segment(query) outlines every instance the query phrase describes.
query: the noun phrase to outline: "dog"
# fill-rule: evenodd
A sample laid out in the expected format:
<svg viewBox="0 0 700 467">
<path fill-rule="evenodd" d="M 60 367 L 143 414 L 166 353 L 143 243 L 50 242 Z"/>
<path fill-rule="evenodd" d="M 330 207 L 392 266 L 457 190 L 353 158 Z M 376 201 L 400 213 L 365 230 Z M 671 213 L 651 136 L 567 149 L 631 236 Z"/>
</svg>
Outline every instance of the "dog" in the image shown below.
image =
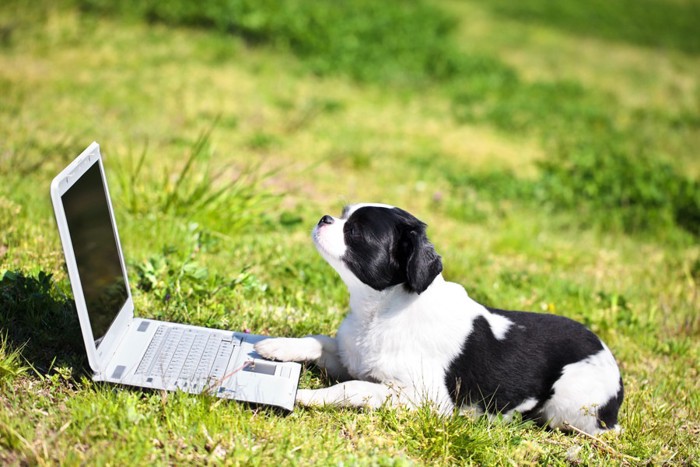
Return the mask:
<svg viewBox="0 0 700 467">
<path fill-rule="evenodd" d="M 597 336 L 580 323 L 561 316 L 538 313 L 508 311 L 486 307 L 471 299 L 463 287 L 444 279 L 442 260 L 426 236 L 426 224 L 402 209 L 382 204 L 359 204 L 346 207 L 339 219 L 325 214 L 312 231 L 313 240 L 322 257 L 337 271 L 350 292 L 350 310 L 334 337 L 315 335 L 299 338 L 270 338 L 257 344 L 256 351 L 265 358 L 283 361 L 313 362 L 341 383 L 322 389 L 297 391 L 297 403 L 307 406 L 330 405 L 377 408 L 385 405 L 415 407 L 427 402 L 443 413 L 458 412 L 511 419 L 515 413 L 546 427 L 566 431 L 579 430 L 592 434 L 618 428 L 618 411 L 625 395 L 619 368 L 610 350 Z"/>
</svg>

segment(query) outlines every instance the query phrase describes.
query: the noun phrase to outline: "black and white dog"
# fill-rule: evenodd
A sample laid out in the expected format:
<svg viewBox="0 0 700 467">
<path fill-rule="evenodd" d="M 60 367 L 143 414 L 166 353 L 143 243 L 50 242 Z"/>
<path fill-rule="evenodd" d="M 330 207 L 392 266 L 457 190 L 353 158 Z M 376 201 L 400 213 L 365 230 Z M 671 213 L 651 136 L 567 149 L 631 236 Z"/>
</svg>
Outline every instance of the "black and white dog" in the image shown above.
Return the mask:
<svg viewBox="0 0 700 467">
<path fill-rule="evenodd" d="M 617 416 L 623 397 L 623 385 L 615 359 L 605 344 L 583 325 L 563 317 L 546 314 L 506 311 L 488 308 L 472 300 L 462 286 L 443 280 L 441 259 L 425 235 L 426 225 L 407 212 L 387 205 L 363 204 L 346 207 L 340 219 L 324 215 L 313 231 L 313 239 L 320 253 L 340 275 L 350 291 L 350 312 L 342 323 L 335 338 L 317 335 L 300 338 L 279 338 L 260 341 L 255 350 L 264 357 L 285 361 L 310 361 L 327 370 L 329 375 L 343 382 L 320 390 L 298 390 L 297 401 L 303 405 L 337 405 L 379 407 L 386 403 L 414 407 L 428 401 L 447 414 L 455 409 L 475 414 L 500 414 L 509 419 L 516 412 L 543 425 L 564 430 L 574 427 L 591 434 L 618 427 Z"/>
</svg>

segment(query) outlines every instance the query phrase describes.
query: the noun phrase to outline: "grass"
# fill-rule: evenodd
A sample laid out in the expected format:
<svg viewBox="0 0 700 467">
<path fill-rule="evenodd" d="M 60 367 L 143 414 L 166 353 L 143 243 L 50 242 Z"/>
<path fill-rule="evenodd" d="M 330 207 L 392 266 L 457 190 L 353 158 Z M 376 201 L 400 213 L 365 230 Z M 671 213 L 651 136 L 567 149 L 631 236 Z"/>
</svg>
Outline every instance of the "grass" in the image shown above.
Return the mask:
<svg viewBox="0 0 700 467">
<path fill-rule="evenodd" d="M 622 1 L 599 9 L 610 27 L 594 29 L 583 7 L 545 7 L 533 0 L 516 7 L 500 1 L 415 3 L 394 10 L 367 2 L 343 2 L 343 9 L 297 1 L 272 11 L 266 2 L 209 2 L 247 11 L 245 28 L 220 14 L 202 18 L 206 8 L 177 12 L 178 2 L 142 2 L 143 10 L 89 0 L 28 5 L 12 1 L 0 6 L 0 337 L 0 461 L 11 464 L 81 463 L 374 464 L 694 464 L 700 457 L 696 439 L 700 431 L 700 353 L 698 213 L 700 67 L 695 36 L 683 29 L 696 10 L 694 2 L 645 2 L 649 10 Z M 48 197 L 49 180 L 94 138 L 101 142 L 138 312 L 144 316 L 278 335 L 334 333 L 347 307 L 347 291 L 310 245 L 309 231 L 323 213 L 337 213 L 347 202 L 378 201 L 404 206 L 429 224 L 429 234 L 444 259 L 446 278 L 462 283 L 472 296 L 492 306 L 562 314 L 584 322 L 605 340 L 621 364 L 626 390 L 621 434 L 598 439 L 541 430 L 530 424 L 438 416 L 428 411 L 297 410 L 287 417 L 205 397 L 124 390 L 90 382 Z M 303 371 L 302 388 L 329 383 L 311 366 Z M 670 19 L 652 29 L 633 26 L 650 22 L 648 15 Z M 412 26 L 386 37 L 400 18 Z M 324 28 L 305 28 L 303 20 L 323 22 Z M 630 25 L 617 27 L 621 17 L 630 17 Z"/>
<path fill-rule="evenodd" d="M 611 3 L 602 1 L 591 3 L 585 8 L 563 3 L 553 3 L 537 0 L 517 4 L 500 0 L 486 2 L 487 6 L 500 14 L 526 22 L 538 23 L 588 36 L 598 37 L 615 42 L 625 42 L 647 47 L 677 50 L 694 55 L 700 54 L 700 40 L 692 33 L 695 23 L 700 16 L 700 5 L 695 2 L 663 2 L 656 0 L 647 0 L 636 2 L 627 0 Z"/>
</svg>

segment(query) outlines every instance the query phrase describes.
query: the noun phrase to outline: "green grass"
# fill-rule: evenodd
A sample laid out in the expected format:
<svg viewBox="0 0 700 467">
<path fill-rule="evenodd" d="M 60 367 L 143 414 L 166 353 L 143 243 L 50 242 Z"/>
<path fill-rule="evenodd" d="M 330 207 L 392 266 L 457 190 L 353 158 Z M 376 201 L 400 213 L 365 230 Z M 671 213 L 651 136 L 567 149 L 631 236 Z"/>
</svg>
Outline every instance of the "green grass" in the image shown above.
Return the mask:
<svg viewBox="0 0 700 467">
<path fill-rule="evenodd" d="M 667 112 L 656 109 L 620 109 L 610 105 L 609 96 L 570 80 L 524 81 L 513 67 L 471 45 L 460 53 L 450 35 L 457 22 L 439 9 L 422 2 L 392 2 L 379 5 L 361 0 L 342 2 L 285 2 L 281 8 L 275 3 L 215 0 L 202 9 L 183 1 L 118 3 L 85 0 L 78 3 L 86 10 L 139 17 L 169 24 L 194 26 L 232 33 L 250 43 L 265 43 L 281 51 L 292 51 L 313 71 L 322 75 L 343 74 L 361 82 L 382 83 L 414 91 L 431 84 L 445 88 L 458 123 L 488 123 L 508 133 L 537 135 L 553 155 L 542 163 L 542 176 L 534 192 L 519 191 L 540 204 L 546 198 L 548 207 L 561 210 L 579 206 L 584 220 L 609 228 L 615 227 L 627 231 L 665 229 L 667 224 L 676 224 L 700 237 L 700 183 L 686 178 L 669 161 L 673 159 L 665 139 L 658 140 L 658 133 L 674 134 L 679 127 L 698 132 L 700 124 L 696 111 Z M 557 26 L 604 24 L 596 16 L 612 19 L 612 27 L 600 31 L 618 31 L 621 38 L 672 39 L 674 44 L 696 47 L 689 30 L 675 36 L 679 29 L 668 18 L 684 21 L 699 11 L 695 6 L 670 7 L 648 1 L 640 8 L 624 3 L 592 14 L 588 6 L 548 7 L 537 2 L 524 3 L 524 10 Z M 251 138 L 252 147 L 263 148 L 272 144 L 276 138 L 260 132 Z M 349 155 L 351 168 L 368 167 L 370 158 L 361 152 Z M 614 23 L 624 10 L 625 24 L 640 25 L 627 31 Z M 641 26 L 655 26 L 655 35 L 642 33 Z M 506 6 L 492 1 L 494 10 L 502 12 Z"/>
<path fill-rule="evenodd" d="M 665 2 L 657 0 L 632 1 L 626 0 L 611 2 L 600 1 L 590 2 L 584 7 L 568 2 L 548 2 L 544 0 L 531 0 L 527 2 L 509 2 L 501 0 L 494 0 L 484 3 L 487 7 L 502 15 L 526 22 L 531 22 L 612 41 L 626 42 L 652 48 L 677 50 L 694 55 L 700 54 L 700 40 L 694 32 L 700 17 L 700 4 L 694 1 Z"/>
<path fill-rule="evenodd" d="M 684 29 L 697 10 L 694 2 L 646 2 L 648 10 L 624 1 L 596 9 L 573 5 L 547 8 L 535 0 L 513 6 L 500 1 L 379 4 L 371 2 L 289 2 L 277 9 L 272 2 L 212 1 L 193 9 L 191 2 L 67 1 L 30 6 L 11 0 L 0 7 L 0 400 L 0 460 L 5 463 L 130 464 L 152 463 L 305 464 L 694 464 L 700 459 L 699 315 L 700 249 L 698 245 L 700 83 L 696 36 Z M 429 234 L 444 260 L 447 279 L 463 283 L 472 297 L 494 306 L 561 314 L 584 322 L 605 340 L 620 362 L 626 389 L 621 434 L 598 440 L 539 429 L 531 424 L 438 416 L 427 410 L 297 410 L 289 416 L 204 397 L 127 390 L 90 382 L 48 194 L 50 179 L 94 138 L 101 143 L 139 315 L 274 335 L 333 334 L 347 309 L 347 291 L 311 246 L 309 231 L 322 214 L 336 214 L 347 202 L 378 201 L 404 206 L 429 224 Z M 328 385 L 320 371 L 308 366 L 303 373 L 301 387 Z M 605 17 L 605 27 L 590 28 L 592 10 Z"/>
</svg>

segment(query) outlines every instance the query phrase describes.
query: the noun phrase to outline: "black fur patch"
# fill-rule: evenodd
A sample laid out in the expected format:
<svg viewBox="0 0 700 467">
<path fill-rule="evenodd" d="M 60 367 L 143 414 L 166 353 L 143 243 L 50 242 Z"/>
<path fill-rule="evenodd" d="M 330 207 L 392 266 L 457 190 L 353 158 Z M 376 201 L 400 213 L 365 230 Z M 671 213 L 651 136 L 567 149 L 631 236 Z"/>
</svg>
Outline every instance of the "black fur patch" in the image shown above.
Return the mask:
<svg viewBox="0 0 700 467">
<path fill-rule="evenodd" d="M 624 389 L 622 380 L 620 377 L 619 384 L 619 390 L 615 397 L 610 399 L 606 404 L 598 408 L 598 425 L 600 428 L 607 429 L 613 428 L 617 424 L 618 418 L 618 411 L 624 399 Z"/>
<path fill-rule="evenodd" d="M 582 360 L 602 350 L 603 346 L 599 339 L 583 325 L 567 318 L 555 315 L 488 309 L 493 313 L 506 317 L 513 323 L 501 341 L 495 337 L 486 318 L 479 316 L 474 322 L 472 331 L 463 346 L 461 354 L 453 360 L 446 374 L 446 385 L 456 406 L 467 405 L 477 406 L 485 412 L 496 413 L 512 409 L 532 397 L 538 401 L 538 406 L 523 414 L 524 418 L 538 421 L 539 409 L 552 396 L 552 387 L 562 374 L 562 367 Z"/>
</svg>

